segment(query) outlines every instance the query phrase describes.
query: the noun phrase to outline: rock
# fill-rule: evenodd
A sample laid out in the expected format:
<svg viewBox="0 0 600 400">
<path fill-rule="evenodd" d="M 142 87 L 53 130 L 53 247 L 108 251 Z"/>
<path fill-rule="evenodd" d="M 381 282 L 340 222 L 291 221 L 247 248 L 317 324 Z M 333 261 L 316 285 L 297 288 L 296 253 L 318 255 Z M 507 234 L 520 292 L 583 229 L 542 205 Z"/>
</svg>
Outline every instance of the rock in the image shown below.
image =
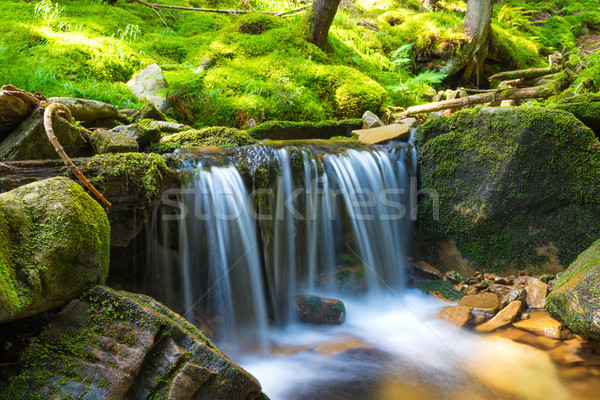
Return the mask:
<svg viewBox="0 0 600 400">
<path fill-rule="evenodd" d="M 6 322 L 25 317 L 63 305 L 77 296 L 89 286 L 104 282 L 108 273 L 110 232 L 106 214 L 100 205 L 94 200 L 77 184 L 68 178 L 58 177 L 30 184 L 0 195 L 0 305 L 0 323 Z"/>
<path fill-rule="evenodd" d="M 458 284 L 465 279 L 462 275 L 455 271 L 449 271 L 444 274 L 443 279 L 449 281 L 454 284 Z"/>
<path fill-rule="evenodd" d="M 191 127 L 186 125 L 172 122 L 164 121 L 151 121 L 148 125 L 149 128 L 156 129 L 161 132 L 174 133 L 192 129 Z"/>
<path fill-rule="evenodd" d="M 497 295 L 493 293 L 489 292 L 478 294 L 465 296 L 459 301 L 459 305 L 468 307 L 473 311 L 477 311 L 482 312 L 488 314 L 493 314 L 497 312 L 499 307 L 499 301 Z"/>
<path fill-rule="evenodd" d="M 517 106 L 517 101 L 515 100 L 503 100 L 500 105 L 500 107 L 512 107 Z"/>
<path fill-rule="evenodd" d="M 470 308 L 465 306 L 448 306 L 441 308 L 439 313 L 438 318 L 446 321 L 456 326 L 461 327 L 465 326 L 470 320 L 472 316 Z"/>
<path fill-rule="evenodd" d="M 135 109 L 128 108 L 126 109 L 120 109 L 119 112 L 124 115 L 128 118 L 134 117 L 132 116 L 139 110 Z"/>
<path fill-rule="evenodd" d="M 28 97 L 26 93 L 12 86 L 8 85 L 1 88 L 0 93 L 0 142 L 13 131 L 29 116 L 36 106 L 36 104 Z"/>
<path fill-rule="evenodd" d="M 423 279 L 433 279 L 433 280 L 442 278 L 442 273 L 437 269 L 433 267 L 428 263 L 424 261 L 419 261 L 413 264 L 416 276 L 417 274 Z"/>
<path fill-rule="evenodd" d="M 211 127 L 198 130 L 190 130 L 172 134 L 162 138 L 160 142 L 166 144 L 171 145 L 175 148 L 182 147 L 221 146 L 242 146 L 255 143 L 255 140 L 250 137 L 246 131 L 238 130 L 234 128 L 220 127 Z"/>
<path fill-rule="evenodd" d="M 556 108 L 570 112 L 578 119 L 595 132 L 596 135 L 600 137 L 600 94 L 582 94 L 584 95 L 579 95 L 568 98 L 556 104 Z"/>
<path fill-rule="evenodd" d="M 161 130 L 150 123 L 148 128 L 137 124 L 133 124 L 125 126 L 119 126 L 111 129 L 111 132 L 119 133 L 128 136 L 136 141 L 140 149 L 143 150 L 150 146 L 159 142 L 161 138 Z M 160 124 L 171 124 L 173 123 L 159 121 L 151 121 Z M 172 124 L 174 125 L 180 125 L 178 124 Z"/>
<path fill-rule="evenodd" d="M 139 146 L 135 139 L 132 136 L 112 130 L 108 131 L 103 129 L 98 129 L 91 135 L 92 144 L 96 150 L 96 154 L 117 153 L 139 152 Z"/>
<path fill-rule="evenodd" d="M 363 123 L 363 129 L 369 129 L 379 127 L 383 127 L 385 124 L 381 121 L 377 115 L 370 111 L 366 111 L 363 115 L 362 117 Z"/>
<path fill-rule="evenodd" d="M 333 325 L 342 324 L 345 320 L 346 313 L 344 303 L 339 300 L 315 296 L 303 295 L 301 296 L 297 296 L 297 314 L 300 321 L 303 322 L 313 324 L 324 324 Z"/>
<path fill-rule="evenodd" d="M 512 302 L 504 308 L 497 314 L 491 319 L 481 325 L 477 326 L 476 329 L 478 331 L 488 333 L 507 325 L 514 321 L 518 314 L 522 306 L 522 302 L 518 300 Z"/>
<path fill-rule="evenodd" d="M 131 79 L 127 84 L 134 95 L 141 99 L 145 99 L 157 107 L 161 112 L 165 112 L 169 108 L 170 103 L 164 93 L 156 93 L 168 87 L 167 83 L 165 79 L 161 68 L 155 63 L 147 67 Z"/>
<path fill-rule="evenodd" d="M 141 121 L 147 119 L 158 121 L 167 121 L 167 116 L 162 112 L 153 104 L 149 102 L 145 102 L 140 108 L 131 118 L 133 122 Z"/>
<path fill-rule="evenodd" d="M 515 274 L 517 270 L 527 268 L 531 274 L 556 273 L 567 266 L 600 235 L 600 169 L 590 167 L 600 164 L 600 144 L 592 131 L 566 111 L 522 106 L 511 108 L 477 108 L 458 112 L 449 117 L 432 118 L 416 129 L 415 141 L 419 154 L 420 187 L 423 193 L 435 193 L 435 196 L 420 196 L 416 256 L 436 267 L 464 272 L 470 268 L 505 275 Z"/>
<path fill-rule="evenodd" d="M 519 286 L 515 286 L 513 287 L 501 285 L 492 284 L 490 287 L 490 291 L 494 293 L 498 296 L 500 303 L 500 310 L 506 306 L 510 303 L 514 301 L 518 300 L 524 303 L 526 302 L 527 293 L 525 289 Z"/>
<path fill-rule="evenodd" d="M 540 311 L 536 312 L 530 313 L 530 318 L 512 323 L 517 328 L 531 332 L 540 336 L 544 336 L 555 339 L 560 339 L 564 337 L 566 332 L 562 323 L 554 319 L 545 311 Z"/>
<path fill-rule="evenodd" d="M 251 118 L 246 122 L 245 127 L 247 129 L 249 129 L 254 127 L 258 125 L 257 124 L 256 121 L 252 118 Z"/>
<path fill-rule="evenodd" d="M 70 109 L 73 118 L 78 121 L 89 122 L 102 119 L 114 119 L 123 122 L 127 122 L 127 117 L 123 114 L 121 114 L 117 108 L 109 104 L 98 101 L 85 99 L 62 97 L 52 97 L 51 101 L 65 105 Z"/>
<path fill-rule="evenodd" d="M 49 141 L 43 123 L 43 111 L 39 110 L 35 110 L 27 119 L 0 144 L 0 159 L 11 159 L 15 161 L 25 160 L 56 159 L 60 158 Z M 93 151 L 89 138 L 89 132 L 83 128 L 75 127 L 61 117 L 53 117 L 53 128 L 55 135 L 69 157 L 73 158 L 78 157 L 84 157 L 93 155 Z"/>
<path fill-rule="evenodd" d="M 545 308 L 546 303 L 547 289 L 547 285 L 540 280 L 533 277 L 529 277 L 526 284 L 525 289 L 527 293 L 527 303 L 528 307 L 533 308 L 540 309 Z"/>
<path fill-rule="evenodd" d="M 58 314 L 55 321 L 45 328 L 41 335 L 21 355 L 23 368 L 18 376 L 11 381 L 5 393 L 17 395 L 27 393 L 35 394 L 44 398 L 129 399 L 159 398 L 180 400 L 195 399 L 258 399 L 261 394 L 260 385 L 255 378 L 229 360 L 198 330 L 184 319 L 150 297 L 117 291 L 104 287 L 96 287 L 79 300 L 74 300 Z"/>
<path fill-rule="evenodd" d="M 407 141 L 410 136 L 410 129 L 417 120 L 413 118 L 407 118 L 398 123 L 375 128 L 358 130 L 353 130 L 352 135 L 358 138 L 359 141 L 366 144 L 375 144 L 391 140 Z"/>
<path fill-rule="evenodd" d="M 557 281 L 552 292 L 548 295 L 546 307 L 551 315 L 558 320 L 563 322 L 570 330 L 586 338 L 600 340 L 600 239 L 580 255 L 560 277 Z"/>
</svg>

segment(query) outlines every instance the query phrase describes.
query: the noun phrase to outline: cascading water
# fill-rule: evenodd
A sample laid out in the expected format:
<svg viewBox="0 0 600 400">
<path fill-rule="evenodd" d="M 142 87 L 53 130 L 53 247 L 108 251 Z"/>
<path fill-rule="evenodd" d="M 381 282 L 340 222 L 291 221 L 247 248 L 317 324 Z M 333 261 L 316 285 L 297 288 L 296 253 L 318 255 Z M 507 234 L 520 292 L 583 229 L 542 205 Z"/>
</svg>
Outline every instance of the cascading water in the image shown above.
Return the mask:
<svg viewBox="0 0 600 400">
<path fill-rule="evenodd" d="M 251 187 L 261 193 L 262 206 L 256 204 L 256 192 L 251 196 L 247 190 L 248 174 L 225 161 L 223 166 L 190 165 L 196 172 L 192 183 L 165 206 L 172 206 L 169 212 L 162 211 L 155 219 L 149 262 L 155 278 L 169 287 L 153 293 L 193 322 L 201 315 L 208 320 L 218 341 L 235 349 L 234 344 L 260 351 L 266 348 L 266 329 L 268 321 L 282 328 L 295 321 L 295 296 L 302 294 L 326 293 L 335 294 L 351 274 L 355 285 L 352 290 L 372 295 L 390 289 L 402 291 L 411 223 L 407 214 L 410 207 L 409 184 L 411 176 L 410 147 L 404 145 L 398 148 L 322 150 L 311 145 L 275 148 L 263 146 L 253 149 L 258 158 L 272 158 L 278 172 L 275 180 Z"/>
</svg>

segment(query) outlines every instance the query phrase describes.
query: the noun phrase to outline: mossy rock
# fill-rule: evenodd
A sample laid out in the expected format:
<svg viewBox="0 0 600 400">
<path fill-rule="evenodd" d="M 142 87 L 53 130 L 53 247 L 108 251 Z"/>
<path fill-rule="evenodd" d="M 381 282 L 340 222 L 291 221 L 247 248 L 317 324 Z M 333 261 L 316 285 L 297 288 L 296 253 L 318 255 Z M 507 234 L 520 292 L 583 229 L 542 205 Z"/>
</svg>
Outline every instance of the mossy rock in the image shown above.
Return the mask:
<svg viewBox="0 0 600 400">
<path fill-rule="evenodd" d="M 185 147 L 223 146 L 242 146 L 256 143 L 254 139 L 250 137 L 248 133 L 234 128 L 220 127 L 211 127 L 198 130 L 190 130 L 177 133 L 167 136 L 161 139 L 161 144 L 170 146 Z"/>
<path fill-rule="evenodd" d="M 557 104 L 556 108 L 570 112 L 572 114 L 595 132 L 596 136 L 600 137 L 600 94 L 585 94 L 572 97 L 564 100 Z"/>
<path fill-rule="evenodd" d="M 39 109 L 33 111 L 27 119 L 0 144 L 0 159 L 23 160 L 58 159 L 59 157 L 49 140 L 46 133 L 43 122 L 43 118 L 44 111 Z M 82 128 L 74 126 L 63 118 L 55 116 L 53 119 L 53 129 L 55 135 L 67 154 L 71 157 L 83 157 L 94 155 L 89 136 L 90 132 Z"/>
<path fill-rule="evenodd" d="M 47 399 L 51 398 L 128 399 L 148 398 L 161 399 L 261 399 L 261 388 L 257 380 L 226 357 L 195 327 L 160 303 L 151 298 L 98 286 L 78 300 L 73 301 L 57 315 L 55 321 L 48 325 L 34 343 L 24 350 L 20 358 L 20 373 L 0 395 L 0 399 Z"/>
<path fill-rule="evenodd" d="M 351 131 L 362 128 L 362 119 L 347 119 L 345 120 L 328 120 L 316 122 L 270 121 L 261 124 L 251 128 L 246 132 L 252 137 L 256 139 L 287 140 L 326 139 L 330 139 L 334 137 L 351 137 Z"/>
<path fill-rule="evenodd" d="M 108 273 L 110 232 L 107 217 L 103 209 L 77 184 L 68 178 L 58 177 L 30 184 L 0 195 L 0 305 L 0 323 L 26 317 L 64 304 L 73 299 L 91 285 L 105 282 Z"/>
<path fill-rule="evenodd" d="M 444 298 L 450 301 L 458 301 L 466 295 L 455 289 L 454 285 L 451 282 L 443 280 L 421 280 L 415 284 L 415 287 L 424 293 L 433 295 Z"/>
<path fill-rule="evenodd" d="M 116 131 L 110 131 L 102 129 L 97 129 L 91 136 L 91 140 L 93 145 L 96 150 L 97 154 L 117 153 L 139 152 L 139 147 L 138 143 L 133 136 Z"/>
<path fill-rule="evenodd" d="M 509 108 L 479 108 L 460 112 L 446 118 L 433 118 L 417 129 L 416 142 L 419 152 L 420 187 L 423 195 L 419 205 L 419 250 L 426 261 L 440 269 L 470 272 L 474 270 L 508 273 L 527 268 L 534 272 L 556 273 L 569 264 L 600 235 L 600 144 L 592 132 L 571 114 L 564 111 L 530 107 Z"/>
<path fill-rule="evenodd" d="M 581 254 L 573 264 L 561 276 L 547 298 L 546 307 L 552 317 L 562 322 L 574 332 L 588 338 L 600 341 L 600 239 Z"/>
<path fill-rule="evenodd" d="M 143 104 L 137 112 L 132 116 L 132 121 L 140 121 L 146 119 L 154 120 L 159 121 L 169 121 L 168 117 L 162 112 L 152 103 L 147 101 Z"/>
<path fill-rule="evenodd" d="M 367 78 L 360 81 L 342 84 L 335 92 L 335 99 L 336 113 L 339 117 L 346 118 L 358 118 L 362 116 L 365 111 L 371 110 L 377 112 L 380 110 L 387 96 L 385 89 L 375 82 Z"/>
<path fill-rule="evenodd" d="M 153 206 L 162 192 L 167 188 L 174 186 L 178 180 L 176 174 L 167 165 L 163 156 L 155 154 L 127 153 L 99 155 L 89 159 L 80 165 L 81 170 L 107 199 L 134 201 L 136 207 L 142 206 L 149 207 Z"/>
</svg>

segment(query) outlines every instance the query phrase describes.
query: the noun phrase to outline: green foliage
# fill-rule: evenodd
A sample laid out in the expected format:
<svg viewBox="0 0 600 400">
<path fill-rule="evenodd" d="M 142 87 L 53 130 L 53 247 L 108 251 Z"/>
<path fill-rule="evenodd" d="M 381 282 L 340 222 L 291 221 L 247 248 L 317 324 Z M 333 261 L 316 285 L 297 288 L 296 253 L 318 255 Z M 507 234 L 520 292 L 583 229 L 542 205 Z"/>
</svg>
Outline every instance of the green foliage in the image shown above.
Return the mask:
<svg viewBox="0 0 600 400">
<path fill-rule="evenodd" d="M 531 27 L 531 23 L 530 19 L 534 12 L 531 10 L 527 10 L 522 7 L 514 7 L 507 5 L 503 5 L 501 9 L 498 12 L 496 17 L 498 21 L 506 25 L 511 29 L 515 29 L 525 31 L 529 31 Z"/>
</svg>

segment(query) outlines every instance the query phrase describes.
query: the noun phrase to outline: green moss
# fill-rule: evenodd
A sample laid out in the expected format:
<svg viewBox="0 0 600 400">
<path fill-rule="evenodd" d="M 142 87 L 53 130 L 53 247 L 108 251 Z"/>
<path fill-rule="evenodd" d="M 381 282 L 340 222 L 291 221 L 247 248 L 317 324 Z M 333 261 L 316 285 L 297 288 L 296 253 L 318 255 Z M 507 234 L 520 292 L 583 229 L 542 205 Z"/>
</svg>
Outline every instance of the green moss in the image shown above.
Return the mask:
<svg viewBox="0 0 600 400">
<path fill-rule="evenodd" d="M 457 301 L 464 297 L 465 295 L 454 288 L 454 287 L 450 282 L 442 280 L 433 280 L 429 281 L 425 280 L 426 281 L 421 281 L 415 284 L 416 288 L 427 294 L 434 293 L 447 299 L 451 301 Z"/>
<path fill-rule="evenodd" d="M 539 267 L 547 263 L 567 265 L 600 234 L 598 201 L 600 190 L 600 145 L 592 133 L 569 113 L 530 107 L 522 107 L 509 110 L 479 108 L 458 113 L 448 118 L 434 118 L 418 128 L 416 142 L 420 152 L 421 187 L 438 197 L 425 196 L 420 204 L 419 212 L 424 251 L 430 241 L 454 239 L 461 256 L 469 261 L 473 267 L 490 272 L 513 268 Z M 434 218 L 435 204 L 439 205 L 439 220 Z"/>
<path fill-rule="evenodd" d="M 317 312 L 321 310 L 322 306 L 322 301 L 320 297 L 315 296 L 311 296 L 304 299 L 305 306 L 311 311 L 313 312 Z"/>
<path fill-rule="evenodd" d="M 276 121 L 269 121 L 251 128 L 247 131 L 250 136 L 256 139 L 288 140 L 311 139 L 329 139 L 335 136 L 351 137 L 351 131 L 362 127 L 362 119 L 348 119 L 346 120 L 329 120 L 314 122 Z"/>
<path fill-rule="evenodd" d="M 234 128 L 220 127 L 211 127 L 198 130 L 190 130 L 172 134 L 163 138 L 160 143 L 168 146 L 175 145 L 179 147 L 192 147 L 215 146 L 242 146 L 256 143 L 248 133 Z"/>
<path fill-rule="evenodd" d="M 0 254 L 0 295 L 6 302 L 0 313 L 0 322 L 25 317 L 63 304 L 79 294 L 87 285 L 105 281 L 108 273 L 109 263 L 109 224 L 103 209 L 78 185 L 69 179 L 60 177 L 24 186 L 0 196 L 0 215 L 3 221 L 0 225 L 3 244 Z"/>
<path fill-rule="evenodd" d="M 257 35 L 274 28 L 280 27 L 283 23 L 281 19 L 273 16 L 260 13 L 253 13 L 251 14 L 246 14 L 239 18 L 235 25 L 238 32 L 255 35 Z"/>
<path fill-rule="evenodd" d="M 162 188 L 173 184 L 177 181 L 177 177 L 167 166 L 163 157 L 156 154 L 124 153 L 120 154 L 99 155 L 89 159 L 79 167 L 101 193 L 107 194 L 116 191 L 126 191 L 139 197 L 140 204 L 152 205 L 157 198 Z M 123 187 L 115 189 L 114 182 L 123 182 Z"/>
</svg>

